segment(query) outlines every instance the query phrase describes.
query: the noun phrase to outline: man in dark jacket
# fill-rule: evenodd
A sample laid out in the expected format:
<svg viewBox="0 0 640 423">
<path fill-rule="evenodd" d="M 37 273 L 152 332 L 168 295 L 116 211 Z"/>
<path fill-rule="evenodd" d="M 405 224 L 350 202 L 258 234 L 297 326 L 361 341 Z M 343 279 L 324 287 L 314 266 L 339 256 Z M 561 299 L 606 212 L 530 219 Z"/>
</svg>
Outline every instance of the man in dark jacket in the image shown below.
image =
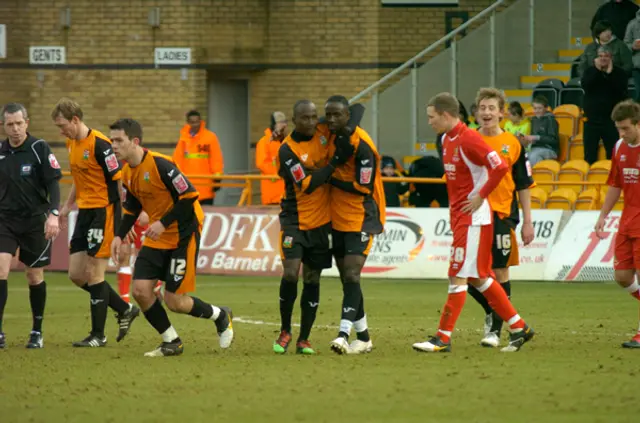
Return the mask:
<svg viewBox="0 0 640 423">
<path fill-rule="evenodd" d="M 409 188 L 409 184 L 405 182 L 383 182 L 386 202 L 387 207 L 400 207 L 401 205 L 399 197 L 407 192 Z M 399 171 L 397 168 L 396 161 L 390 156 L 382 156 L 381 161 L 381 171 L 383 176 L 392 177 L 403 176 L 407 176 L 407 173 Z"/>
<path fill-rule="evenodd" d="M 531 119 L 531 135 L 519 135 L 520 141 L 526 146 L 531 146 L 529 154 L 529 159 L 531 166 L 543 160 L 557 159 L 559 154 L 559 127 L 554 115 L 548 109 L 548 102 L 545 96 L 536 96 L 532 102 L 534 115 Z"/>
<path fill-rule="evenodd" d="M 445 184 L 421 183 L 414 183 L 414 189 L 409 196 L 409 203 L 417 207 L 430 207 L 433 200 L 437 201 L 440 207 L 448 207 L 449 203 L 447 189 Z M 444 174 L 444 168 L 440 159 L 433 156 L 425 156 L 413 162 L 408 173 L 410 177 L 430 178 L 441 178 Z"/>
<path fill-rule="evenodd" d="M 592 33 L 597 22 L 600 21 L 605 20 L 611 23 L 614 35 L 620 39 L 624 39 L 627 26 L 629 22 L 635 18 L 636 13 L 640 7 L 630 0 L 611 0 L 599 7 L 592 20 L 591 27 Z"/>
<path fill-rule="evenodd" d="M 615 105 L 628 97 L 627 87 L 628 77 L 622 69 L 614 65 L 611 56 L 611 51 L 605 46 L 601 46 L 598 50 L 598 56 L 587 70 L 581 80 L 582 87 L 585 93 L 584 98 L 584 114 L 587 119 L 584 129 L 584 159 L 590 164 L 594 163 L 597 159 L 599 141 L 602 139 L 606 150 L 607 159 L 611 159 L 611 153 L 619 137 L 614 123 L 611 118 L 611 114 Z"/>
<path fill-rule="evenodd" d="M 593 30 L 594 42 L 586 46 L 583 54 L 581 55 L 578 67 L 578 76 L 582 77 L 586 69 L 593 65 L 593 61 L 598 55 L 597 51 L 600 46 L 607 46 L 611 52 L 614 66 L 621 68 L 627 73 L 628 77 L 631 77 L 633 66 L 633 60 L 631 51 L 622 38 L 618 38 L 614 35 L 611 23 L 607 21 L 598 21 Z"/>
</svg>

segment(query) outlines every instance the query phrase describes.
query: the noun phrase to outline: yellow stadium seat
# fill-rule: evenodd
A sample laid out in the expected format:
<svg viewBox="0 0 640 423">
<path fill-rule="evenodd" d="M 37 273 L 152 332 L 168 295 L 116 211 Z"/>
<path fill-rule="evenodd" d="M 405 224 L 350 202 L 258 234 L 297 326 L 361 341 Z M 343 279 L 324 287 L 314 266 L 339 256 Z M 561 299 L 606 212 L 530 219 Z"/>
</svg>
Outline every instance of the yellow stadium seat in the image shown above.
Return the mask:
<svg viewBox="0 0 640 423">
<path fill-rule="evenodd" d="M 543 189 L 539 187 L 535 187 L 530 189 L 531 199 L 531 209 L 543 209 L 547 199 L 547 192 Z"/>
<path fill-rule="evenodd" d="M 555 181 L 560 170 L 560 165 L 557 161 L 553 160 L 543 160 L 536 164 L 533 168 L 533 178 L 536 183 L 541 183 L 539 187 L 547 193 L 551 192 L 553 189 L 553 184 L 546 184 L 543 182 L 551 182 Z"/>
<path fill-rule="evenodd" d="M 584 124 L 586 120 L 586 118 L 582 117 L 579 120 L 578 125 L 577 134 L 583 134 L 584 132 Z"/>
<path fill-rule="evenodd" d="M 606 150 L 602 142 L 599 144 L 598 151 L 598 159 L 599 161 L 608 159 L 606 157 Z"/>
<path fill-rule="evenodd" d="M 546 202 L 546 209 L 552 209 L 573 210 L 575 202 L 577 198 L 576 192 L 570 189 L 564 188 L 560 188 L 550 193 Z"/>
<path fill-rule="evenodd" d="M 558 160 L 562 162 L 564 162 L 567 160 L 567 156 L 569 148 L 570 137 L 564 134 L 560 133 L 559 136 L 559 151 L 559 156 Z"/>
<path fill-rule="evenodd" d="M 607 160 L 601 160 L 592 164 L 587 175 L 587 181 L 591 182 L 595 182 L 603 184 L 606 184 L 611 166 L 611 161 Z"/>
<path fill-rule="evenodd" d="M 521 105 L 523 108 L 524 116 L 526 117 L 530 117 L 534 116 L 534 113 L 533 108 L 531 105 L 527 105 L 521 104 Z"/>
<path fill-rule="evenodd" d="M 600 193 L 598 189 L 590 188 L 580 193 L 575 203 L 575 210 L 597 210 L 601 202 Z"/>
<path fill-rule="evenodd" d="M 561 105 L 552 110 L 555 116 L 559 126 L 559 133 L 564 134 L 570 137 L 576 136 L 577 132 L 580 115 L 580 109 L 575 105 Z"/>
<path fill-rule="evenodd" d="M 570 160 L 584 159 L 584 147 L 582 134 L 578 134 L 570 141 L 569 146 L 569 150 L 567 159 Z"/>
<path fill-rule="evenodd" d="M 624 203 L 622 199 L 619 199 L 616 203 L 613 208 L 613 210 L 620 211 L 624 210 L 623 209 Z"/>
<path fill-rule="evenodd" d="M 589 164 L 583 160 L 570 160 L 562 165 L 557 179 L 558 181 L 567 182 L 581 182 L 585 180 L 589 170 Z M 582 191 L 584 184 L 576 184 L 574 185 L 562 185 L 557 188 L 565 188 L 573 190 L 576 194 Z"/>
</svg>

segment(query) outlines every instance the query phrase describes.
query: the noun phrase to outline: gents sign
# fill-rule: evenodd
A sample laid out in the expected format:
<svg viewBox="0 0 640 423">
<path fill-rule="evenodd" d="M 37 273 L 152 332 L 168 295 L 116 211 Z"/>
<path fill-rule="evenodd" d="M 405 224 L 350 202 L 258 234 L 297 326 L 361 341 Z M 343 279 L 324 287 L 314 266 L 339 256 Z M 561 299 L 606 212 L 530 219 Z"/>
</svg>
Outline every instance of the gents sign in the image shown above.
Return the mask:
<svg viewBox="0 0 640 423">
<path fill-rule="evenodd" d="M 29 64 L 40 64 L 53 65 L 66 64 L 66 51 L 64 46 L 31 46 L 29 50 Z"/>
</svg>

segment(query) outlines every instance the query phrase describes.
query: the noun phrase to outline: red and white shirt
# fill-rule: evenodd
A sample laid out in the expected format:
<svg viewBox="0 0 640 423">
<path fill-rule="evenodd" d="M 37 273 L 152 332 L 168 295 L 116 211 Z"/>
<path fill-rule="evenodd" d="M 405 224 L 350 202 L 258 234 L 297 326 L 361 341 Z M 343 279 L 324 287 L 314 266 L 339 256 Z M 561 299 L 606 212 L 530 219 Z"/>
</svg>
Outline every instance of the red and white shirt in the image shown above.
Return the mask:
<svg viewBox="0 0 640 423">
<path fill-rule="evenodd" d="M 447 184 L 448 195 L 450 204 L 450 215 L 451 227 L 475 225 L 487 225 L 492 223 L 492 212 L 487 197 L 497 186 L 508 170 L 506 163 L 501 159 L 500 155 L 489 146 L 478 132 L 468 128 L 464 123 L 461 122 L 450 131 L 444 134 L 442 139 L 443 155 L 443 161 Z M 485 200 L 481 207 L 472 214 L 465 213 L 461 211 L 465 201 L 477 194 Z"/>
<path fill-rule="evenodd" d="M 614 149 L 612 157 L 611 168 L 607 182 L 610 186 L 622 189 L 624 196 L 624 205 L 618 232 L 635 237 L 640 237 L 640 144 L 630 145 L 619 139 Z"/>
</svg>

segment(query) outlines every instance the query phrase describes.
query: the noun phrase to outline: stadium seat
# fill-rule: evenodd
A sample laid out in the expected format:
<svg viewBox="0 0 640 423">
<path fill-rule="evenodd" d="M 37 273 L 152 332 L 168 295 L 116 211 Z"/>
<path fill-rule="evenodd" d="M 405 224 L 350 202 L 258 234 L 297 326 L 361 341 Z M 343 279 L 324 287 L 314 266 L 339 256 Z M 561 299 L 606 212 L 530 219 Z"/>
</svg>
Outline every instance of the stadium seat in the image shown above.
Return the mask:
<svg viewBox="0 0 640 423">
<path fill-rule="evenodd" d="M 586 120 L 586 118 L 585 117 L 581 117 L 579 120 L 577 132 L 577 135 L 582 135 L 584 132 L 584 124 Z"/>
<path fill-rule="evenodd" d="M 546 202 L 546 209 L 552 209 L 573 210 L 577 197 L 576 192 L 570 189 L 564 188 L 560 188 L 550 193 Z"/>
<path fill-rule="evenodd" d="M 587 162 L 583 160 L 570 160 L 563 164 L 558 174 L 557 180 L 563 182 L 584 182 L 589 170 L 589 166 Z M 576 184 L 574 185 L 564 185 L 558 186 L 559 189 L 564 188 L 573 190 L 577 194 L 583 190 L 584 184 Z"/>
<path fill-rule="evenodd" d="M 565 86 L 560 93 L 560 104 L 565 105 L 575 105 L 581 109 L 583 105 L 584 91 L 581 85 L 580 78 L 574 78 L 569 80 Z"/>
<path fill-rule="evenodd" d="M 595 188 L 590 188 L 580 193 L 575 203 L 575 210 L 594 210 L 598 209 L 601 201 L 600 194 L 599 190 Z"/>
<path fill-rule="evenodd" d="M 598 149 L 598 156 L 597 154 L 598 161 L 606 160 L 607 159 L 606 154 L 606 150 L 602 142 L 602 140 L 599 144 Z"/>
<path fill-rule="evenodd" d="M 559 134 L 565 134 L 570 137 L 576 136 L 577 132 L 580 115 L 580 110 L 578 106 L 572 104 L 564 105 L 560 105 L 553 110 L 553 112 L 559 125 Z"/>
<path fill-rule="evenodd" d="M 532 106 L 531 105 L 527 107 L 524 107 L 523 105 L 523 110 L 525 118 L 526 117 L 530 117 L 534 116 L 534 111 Z"/>
<path fill-rule="evenodd" d="M 555 181 L 560 170 L 560 165 L 557 161 L 553 160 L 543 160 L 536 164 L 533 168 L 533 178 L 536 183 L 547 182 L 551 182 Z M 553 184 L 541 184 L 540 188 L 547 193 L 550 193 L 553 189 Z"/>
<path fill-rule="evenodd" d="M 553 109 L 560 104 L 560 92 L 565 88 L 564 84 L 561 80 L 553 78 L 549 78 L 539 83 L 533 91 L 532 98 L 534 98 L 537 96 L 542 96 L 547 98 L 549 106 Z"/>
<path fill-rule="evenodd" d="M 584 149 L 583 138 L 582 134 L 578 134 L 570 141 L 569 145 L 568 160 L 580 160 L 584 159 Z"/>
<path fill-rule="evenodd" d="M 542 188 L 538 186 L 530 189 L 531 201 L 531 209 L 543 209 L 547 199 L 547 192 Z"/>
<path fill-rule="evenodd" d="M 567 159 L 568 152 L 569 148 L 569 142 L 570 138 L 568 135 L 560 133 L 559 136 L 559 155 L 558 160 L 564 163 Z"/>
<path fill-rule="evenodd" d="M 587 177 L 587 181 L 591 182 L 595 182 L 603 184 L 606 184 L 611 166 L 611 161 L 607 160 L 599 160 L 591 165 L 588 172 Z"/>
</svg>

